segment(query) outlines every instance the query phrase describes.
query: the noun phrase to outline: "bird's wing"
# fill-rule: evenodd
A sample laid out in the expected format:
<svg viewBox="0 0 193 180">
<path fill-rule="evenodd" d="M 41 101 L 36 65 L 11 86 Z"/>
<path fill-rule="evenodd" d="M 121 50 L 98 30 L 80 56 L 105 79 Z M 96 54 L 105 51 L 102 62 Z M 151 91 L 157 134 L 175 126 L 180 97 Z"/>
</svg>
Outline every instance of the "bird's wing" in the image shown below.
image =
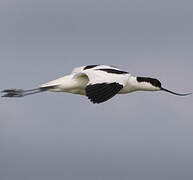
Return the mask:
<svg viewBox="0 0 193 180">
<path fill-rule="evenodd" d="M 86 95 L 90 100 L 91 102 L 96 103 L 100 103 L 104 102 L 108 100 L 114 96 L 125 86 L 128 79 L 129 75 L 127 72 L 121 71 L 116 68 L 100 68 L 96 69 L 87 69 L 75 74 L 74 77 L 87 76 L 88 80 L 88 81 L 86 88 L 85 87 Z"/>
<path fill-rule="evenodd" d="M 91 102 L 96 103 L 101 103 L 106 101 L 115 96 L 123 87 L 123 86 L 118 83 L 99 83 L 101 84 L 96 84 L 88 85 L 85 90 L 86 90 L 86 95 L 90 100 Z"/>
</svg>

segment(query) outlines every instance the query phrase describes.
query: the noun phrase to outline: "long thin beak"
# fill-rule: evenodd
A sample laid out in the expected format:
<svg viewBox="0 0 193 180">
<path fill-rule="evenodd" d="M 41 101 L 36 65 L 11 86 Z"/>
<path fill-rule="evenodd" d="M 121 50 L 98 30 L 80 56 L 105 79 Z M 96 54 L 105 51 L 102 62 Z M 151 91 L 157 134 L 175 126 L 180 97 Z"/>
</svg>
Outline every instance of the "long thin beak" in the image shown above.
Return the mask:
<svg viewBox="0 0 193 180">
<path fill-rule="evenodd" d="M 191 93 L 184 93 L 186 94 L 176 93 L 161 87 L 161 91 L 162 90 L 169 93 L 180 96 L 185 96 L 193 94 Z"/>
</svg>

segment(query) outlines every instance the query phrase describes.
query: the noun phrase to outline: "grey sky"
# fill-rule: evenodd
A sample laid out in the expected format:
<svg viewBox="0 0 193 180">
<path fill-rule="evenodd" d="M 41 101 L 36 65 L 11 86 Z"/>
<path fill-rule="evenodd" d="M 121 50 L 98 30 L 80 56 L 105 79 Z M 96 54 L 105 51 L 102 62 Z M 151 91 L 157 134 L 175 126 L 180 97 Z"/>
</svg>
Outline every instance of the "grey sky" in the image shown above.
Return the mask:
<svg viewBox="0 0 193 180">
<path fill-rule="evenodd" d="M 86 97 L 62 93 L 55 94 L 51 93 L 40 94 L 19 99 L 0 99 L 0 180 L 50 180 L 54 179 L 81 180 L 126 180 L 130 179 L 135 180 L 147 179 L 152 180 L 192 180 L 193 174 L 193 114 L 192 110 L 193 104 L 193 96 L 185 97 L 179 97 L 160 92 L 139 92 L 126 95 L 120 95 L 101 105 L 94 105 L 89 102 Z M 13 87 L 24 88 L 30 88 L 59 77 L 71 72 L 73 67 L 90 64 L 107 64 L 119 67 L 136 75 L 155 77 L 161 81 L 164 87 L 181 93 L 193 91 L 192 79 L 193 75 L 193 18 L 193 1 L 165 0 L 160 1 L 154 0 L 134 0 L 130 1 L 122 0 L 118 1 L 106 0 L 64 0 L 1 0 L 0 5 L 0 83 L 0 89 Z"/>
</svg>

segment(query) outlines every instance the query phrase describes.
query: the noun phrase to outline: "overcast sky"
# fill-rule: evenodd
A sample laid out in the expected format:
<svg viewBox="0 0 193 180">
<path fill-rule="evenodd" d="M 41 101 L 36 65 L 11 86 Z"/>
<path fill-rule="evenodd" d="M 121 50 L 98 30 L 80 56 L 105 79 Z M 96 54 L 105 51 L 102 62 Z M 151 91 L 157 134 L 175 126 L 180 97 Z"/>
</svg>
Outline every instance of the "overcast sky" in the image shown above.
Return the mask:
<svg viewBox="0 0 193 180">
<path fill-rule="evenodd" d="M 0 99 L 0 180 L 7 180 L 107 180 L 193 180 L 193 96 L 180 97 L 161 92 L 137 92 L 125 95 L 118 95 L 112 99 L 100 105 L 93 105 L 86 97 L 64 93 L 43 93 L 19 99 Z M 193 91 L 192 79 L 193 75 L 193 1 L 184 0 L 66 0 L 0 0 L 0 89 L 11 88 L 34 88 L 47 81 L 55 79 L 71 72 L 74 67 L 91 64 L 106 64 L 116 66 L 135 75 L 159 78 L 164 87 L 181 93 Z"/>
</svg>

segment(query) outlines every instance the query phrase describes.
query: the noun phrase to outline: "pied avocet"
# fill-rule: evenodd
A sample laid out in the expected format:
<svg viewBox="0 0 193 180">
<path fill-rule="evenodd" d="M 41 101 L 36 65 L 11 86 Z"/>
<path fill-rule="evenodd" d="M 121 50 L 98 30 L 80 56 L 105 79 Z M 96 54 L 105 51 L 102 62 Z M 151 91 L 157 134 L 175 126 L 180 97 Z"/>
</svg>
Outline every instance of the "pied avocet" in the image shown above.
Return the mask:
<svg viewBox="0 0 193 180">
<path fill-rule="evenodd" d="M 129 93 L 135 91 L 165 91 L 177 95 L 182 96 L 186 96 L 192 93 L 182 94 L 176 93 L 166 89 L 162 87 L 160 81 L 156 79 L 147 77 L 134 77 L 129 73 L 121 70 L 115 67 L 106 65 L 90 65 L 86 66 L 79 67 L 74 69 L 71 74 L 49 82 L 42 84 L 39 88 L 27 90 L 17 89 L 7 89 L 1 92 L 6 93 L 1 97 L 21 97 L 41 92 L 49 91 L 56 92 L 67 92 L 75 94 L 85 95 L 89 98 L 91 102 L 96 103 L 100 103 L 104 102 L 108 100 L 117 94 L 124 94 Z"/>
</svg>

